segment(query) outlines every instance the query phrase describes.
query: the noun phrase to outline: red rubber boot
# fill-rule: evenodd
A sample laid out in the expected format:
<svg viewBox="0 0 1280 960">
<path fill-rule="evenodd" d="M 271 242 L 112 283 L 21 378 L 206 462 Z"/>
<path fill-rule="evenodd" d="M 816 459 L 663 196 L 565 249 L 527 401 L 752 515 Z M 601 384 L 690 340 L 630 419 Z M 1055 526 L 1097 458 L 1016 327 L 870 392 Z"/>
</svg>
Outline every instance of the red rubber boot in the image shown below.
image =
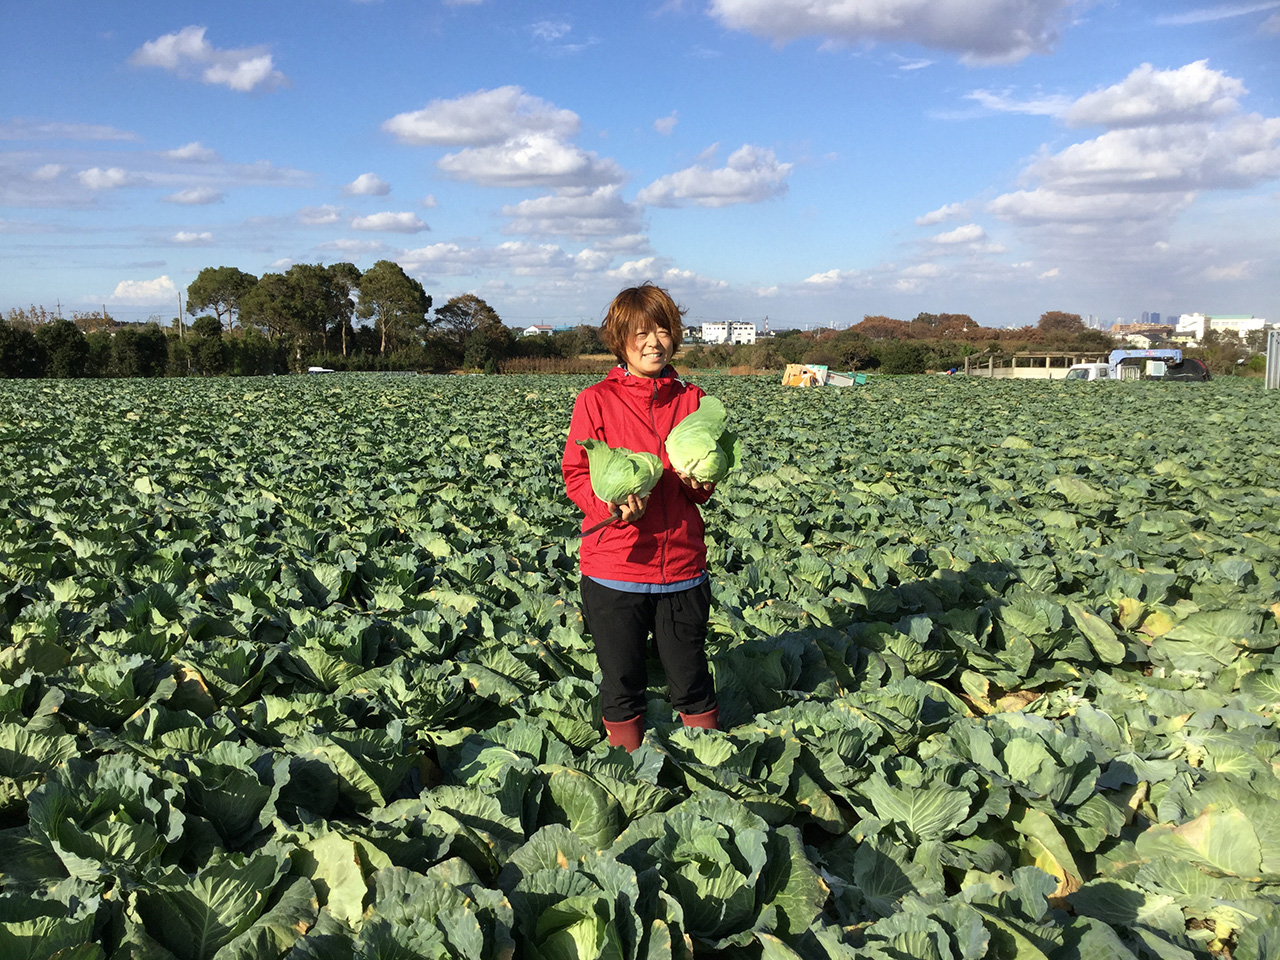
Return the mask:
<svg viewBox="0 0 1280 960">
<path fill-rule="evenodd" d="M 715 730 L 719 730 L 718 721 L 719 709 L 717 705 L 710 710 L 699 714 L 679 714 L 684 726 Z"/>
<path fill-rule="evenodd" d="M 603 721 L 607 734 L 608 743 L 612 746 L 623 746 L 629 754 L 640 746 L 643 738 L 643 716 L 638 715 L 627 720 L 617 722 Z"/>
</svg>

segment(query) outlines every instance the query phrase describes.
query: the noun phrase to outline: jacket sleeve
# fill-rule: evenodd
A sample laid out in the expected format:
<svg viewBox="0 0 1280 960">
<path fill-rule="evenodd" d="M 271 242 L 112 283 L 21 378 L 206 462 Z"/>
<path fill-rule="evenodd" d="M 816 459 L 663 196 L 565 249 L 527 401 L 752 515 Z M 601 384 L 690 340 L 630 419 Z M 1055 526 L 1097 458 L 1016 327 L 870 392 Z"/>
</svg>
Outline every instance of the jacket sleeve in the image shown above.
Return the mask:
<svg viewBox="0 0 1280 960">
<path fill-rule="evenodd" d="M 562 461 L 562 470 L 568 496 L 584 513 L 584 529 L 601 521 L 611 515 L 610 507 L 596 496 L 591 486 L 587 455 L 583 447 L 578 445 L 577 440 L 590 439 L 605 440 L 603 425 L 592 412 L 592 405 L 585 392 L 576 399 Z"/>
</svg>

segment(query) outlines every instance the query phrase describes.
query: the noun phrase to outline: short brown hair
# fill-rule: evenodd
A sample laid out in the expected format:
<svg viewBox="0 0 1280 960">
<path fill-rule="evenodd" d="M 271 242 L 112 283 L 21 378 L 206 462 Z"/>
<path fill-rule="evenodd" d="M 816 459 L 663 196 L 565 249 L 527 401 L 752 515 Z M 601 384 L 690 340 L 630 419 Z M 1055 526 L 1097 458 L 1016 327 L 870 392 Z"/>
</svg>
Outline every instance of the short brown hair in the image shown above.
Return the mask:
<svg viewBox="0 0 1280 960">
<path fill-rule="evenodd" d="M 621 361 L 625 361 L 626 344 L 638 332 L 652 326 L 665 330 L 670 334 L 677 349 L 681 345 L 684 331 L 682 320 L 685 310 L 677 305 L 666 290 L 649 283 L 624 289 L 613 299 L 601 327 L 601 341 Z"/>
</svg>

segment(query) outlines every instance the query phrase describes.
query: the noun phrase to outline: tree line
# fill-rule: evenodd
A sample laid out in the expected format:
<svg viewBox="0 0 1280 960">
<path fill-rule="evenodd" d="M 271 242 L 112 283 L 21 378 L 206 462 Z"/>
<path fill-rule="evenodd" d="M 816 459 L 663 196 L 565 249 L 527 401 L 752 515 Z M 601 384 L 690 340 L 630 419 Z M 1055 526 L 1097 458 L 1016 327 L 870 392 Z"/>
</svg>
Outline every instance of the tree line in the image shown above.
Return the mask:
<svg viewBox="0 0 1280 960">
<path fill-rule="evenodd" d="M 0 322 L 0 377 L 117 377 L 253 375 L 299 372 L 313 365 L 335 370 L 595 372 L 602 364 L 577 358 L 605 354 L 597 327 L 585 324 L 547 336 L 519 337 L 481 297 L 465 293 L 432 310 L 432 297 L 394 261 L 381 260 L 363 272 L 350 263 L 292 265 L 287 271 L 257 277 L 231 266 L 207 267 L 187 286 L 189 322 L 118 324 L 104 313 L 74 313 L 69 321 L 38 307 L 11 311 Z M 1080 315 L 1056 310 L 1043 313 L 1036 323 L 1016 328 L 985 327 L 966 314 L 921 313 L 909 322 L 872 314 L 842 330 L 782 331 L 748 346 L 689 344 L 676 360 L 681 367 L 779 371 L 788 363 L 822 363 L 834 369 L 906 374 L 963 367 L 966 358 L 1031 350 L 1101 354 L 1117 346 L 1110 334 L 1087 328 Z M 1215 374 L 1261 370 L 1260 345 L 1211 334 L 1201 349 L 1183 352 L 1202 357 Z"/>
<path fill-rule="evenodd" d="M 157 317 L 147 324 L 120 324 L 104 313 L 76 313 L 68 320 L 33 305 L 30 310 L 11 309 L 0 323 L 0 377 L 67 377 L 255 375 L 295 372 L 316 366 L 337 370 L 498 370 L 509 361 L 567 360 L 602 349 L 596 328 L 586 325 L 547 336 L 518 338 L 489 304 L 475 294 L 463 294 L 432 310 L 433 298 L 395 262 L 382 260 L 363 272 L 350 263 L 292 265 L 287 271 L 257 277 L 232 266 L 207 267 L 188 285 L 186 313 L 195 318 L 189 323 L 180 316 L 164 328 Z"/>
<path fill-rule="evenodd" d="M 890 374 L 910 374 L 963 368 L 966 358 L 1000 357 L 1023 352 L 1052 352 L 1068 354 L 1103 354 L 1123 345 L 1105 331 L 1088 328 L 1079 314 L 1055 310 L 1043 313 L 1036 323 L 1017 327 L 984 327 L 967 314 L 921 313 L 909 322 L 872 314 L 842 330 L 784 331 L 750 345 L 696 345 L 686 350 L 679 360 L 690 368 L 712 367 L 773 372 L 791 363 L 821 364 L 840 371 L 874 371 Z M 1243 341 L 1234 336 L 1208 332 L 1199 348 L 1183 349 L 1184 356 L 1202 358 L 1214 374 L 1261 374 L 1265 368 L 1262 334 Z"/>
<path fill-rule="evenodd" d="M 872 314 L 842 330 L 784 331 L 751 345 L 694 347 L 683 358 L 691 366 L 735 366 L 769 371 L 782 369 L 788 363 L 821 364 L 840 371 L 872 370 L 890 374 L 909 374 L 963 367 L 966 357 L 1033 350 L 1087 353 L 1106 352 L 1114 347 L 1113 337 L 1102 331 L 1087 328 L 1080 315 L 1048 310 L 1035 324 L 1017 328 L 984 327 L 967 314 L 920 313 L 910 322 Z"/>
</svg>

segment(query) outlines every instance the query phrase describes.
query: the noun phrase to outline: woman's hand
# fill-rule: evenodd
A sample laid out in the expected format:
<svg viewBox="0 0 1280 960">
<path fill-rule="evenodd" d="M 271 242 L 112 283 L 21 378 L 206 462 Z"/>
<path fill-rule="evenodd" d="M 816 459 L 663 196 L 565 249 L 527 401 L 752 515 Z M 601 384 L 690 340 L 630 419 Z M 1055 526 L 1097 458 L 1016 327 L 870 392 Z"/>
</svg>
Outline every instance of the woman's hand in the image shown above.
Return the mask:
<svg viewBox="0 0 1280 960">
<path fill-rule="evenodd" d="M 676 475 L 684 485 L 695 492 L 712 491 L 715 485 L 713 482 L 706 482 L 700 481 L 677 472 Z"/>
<path fill-rule="evenodd" d="M 614 505 L 619 517 L 623 523 L 635 523 L 644 515 L 649 499 L 649 495 L 641 498 L 632 493 L 625 502 Z"/>
</svg>

